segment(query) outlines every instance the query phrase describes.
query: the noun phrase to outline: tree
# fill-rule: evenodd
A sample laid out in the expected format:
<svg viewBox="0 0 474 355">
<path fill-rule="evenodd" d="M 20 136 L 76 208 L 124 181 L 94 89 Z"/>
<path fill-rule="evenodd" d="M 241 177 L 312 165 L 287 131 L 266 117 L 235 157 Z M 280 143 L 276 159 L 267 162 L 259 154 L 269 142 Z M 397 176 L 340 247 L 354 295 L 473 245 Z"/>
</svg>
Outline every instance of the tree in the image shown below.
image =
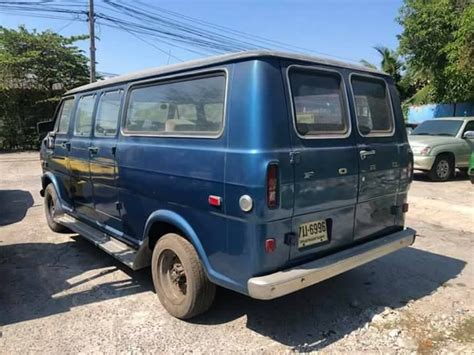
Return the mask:
<svg viewBox="0 0 474 355">
<path fill-rule="evenodd" d="M 25 27 L 21 26 L 17 30 L 0 27 L 0 149 L 30 149 L 37 146 L 38 138 L 35 131 L 37 122 L 52 117 L 56 105 L 64 91 L 74 87 L 88 83 L 89 78 L 88 59 L 79 48 L 73 45 L 78 40 L 86 39 L 88 36 L 65 37 L 50 31 L 38 32 L 34 30 L 29 32 Z"/>
<path fill-rule="evenodd" d="M 474 100 L 474 3 L 470 0 L 405 0 L 397 20 L 405 28 L 399 38 L 400 44 L 399 51 L 405 57 L 411 76 L 422 81 L 424 85 L 421 92 L 417 93 L 418 101 L 433 102 L 461 102 Z"/>
</svg>

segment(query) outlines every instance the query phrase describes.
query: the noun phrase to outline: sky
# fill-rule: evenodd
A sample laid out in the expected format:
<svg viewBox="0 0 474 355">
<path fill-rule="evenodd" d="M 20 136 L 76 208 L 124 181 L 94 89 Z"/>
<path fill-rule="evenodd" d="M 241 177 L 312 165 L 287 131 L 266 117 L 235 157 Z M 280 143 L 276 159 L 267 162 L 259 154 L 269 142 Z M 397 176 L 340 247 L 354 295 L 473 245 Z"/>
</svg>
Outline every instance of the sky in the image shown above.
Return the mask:
<svg viewBox="0 0 474 355">
<path fill-rule="evenodd" d="M 397 34 L 401 33 L 402 29 L 395 20 L 403 0 L 219 0 L 176 0 L 172 1 L 144 0 L 144 2 L 209 22 L 270 39 L 310 49 L 309 54 L 356 62 L 363 59 L 379 65 L 380 59 L 373 46 L 382 45 L 393 49 L 397 48 Z M 202 56 L 169 46 L 156 40 L 146 39 L 162 50 L 157 49 L 126 32 L 97 25 L 96 34 L 99 39 L 96 43 L 97 68 L 99 72 L 122 74 L 127 72 L 179 62 L 197 58 Z M 30 29 L 59 31 L 64 36 L 88 34 L 88 24 L 84 22 L 72 22 L 68 20 L 46 19 L 2 13 L 0 8 L 0 25 L 9 28 L 15 28 L 22 24 Z M 88 54 L 88 41 L 81 41 L 76 44 Z M 101 0 L 95 0 L 99 5 Z M 171 56 L 167 54 L 170 50 Z"/>
</svg>

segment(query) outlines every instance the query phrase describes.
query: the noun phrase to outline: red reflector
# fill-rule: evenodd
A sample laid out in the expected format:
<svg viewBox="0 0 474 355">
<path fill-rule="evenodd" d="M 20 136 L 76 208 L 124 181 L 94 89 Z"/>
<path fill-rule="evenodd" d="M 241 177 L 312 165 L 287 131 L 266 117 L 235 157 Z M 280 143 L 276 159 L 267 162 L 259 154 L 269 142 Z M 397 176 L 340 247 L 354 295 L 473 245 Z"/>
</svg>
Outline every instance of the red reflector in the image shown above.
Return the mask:
<svg viewBox="0 0 474 355">
<path fill-rule="evenodd" d="M 265 250 L 267 253 L 271 253 L 271 252 L 275 251 L 276 247 L 276 240 L 274 238 L 270 238 L 265 240 Z"/>
<path fill-rule="evenodd" d="M 273 208 L 277 207 L 278 201 L 278 165 L 274 164 L 269 164 L 267 170 L 267 205 L 269 208 Z"/>
<path fill-rule="evenodd" d="M 402 212 L 404 213 L 408 212 L 409 208 L 409 204 L 408 203 L 404 203 L 402 207 Z"/>
<path fill-rule="evenodd" d="M 221 206 L 221 197 L 213 195 L 210 195 L 208 198 L 208 203 L 213 206 Z"/>
</svg>

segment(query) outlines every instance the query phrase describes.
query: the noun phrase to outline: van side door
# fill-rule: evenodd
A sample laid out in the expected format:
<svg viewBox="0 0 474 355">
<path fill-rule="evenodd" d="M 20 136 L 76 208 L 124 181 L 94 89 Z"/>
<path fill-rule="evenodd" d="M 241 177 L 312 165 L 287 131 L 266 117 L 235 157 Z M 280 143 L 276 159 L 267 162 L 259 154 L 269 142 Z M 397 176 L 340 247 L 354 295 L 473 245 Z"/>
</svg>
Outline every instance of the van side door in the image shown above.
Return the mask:
<svg viewBox="0 0 474 355">
<path fill-rule="evenodd" d="M 342 71 L 334 69 L 292 65 L 287 70 L 290 92 L 292 126 L 290 130 L 292 145 L 292 161 L 294 169 L 294 213 L 292 225 L 295 239 L 291 246 L 290 259 L 326 252 L 352 243 L 354 215 L 357 195 L 358 171 L 356 145 L 352 134 L 348 103 Z"/>
<path fill-rule="evenodd" d="M 397 196 L 399 187 L 401 168 L 405 163 L 402 155 L 406 149 L 403 140 L 403 135 L 397 128 L 389 87 L 384 78 L 366 74 L 352 73 L 349 78 L 351 88 L 357 131 L 357 159 L 359 163 L 359 188 L 355 219 L 355 229 L 354 240 L 360 240 L 386 234 L 398 228 L 395 214 L 401 212 L 397 207 Z"/>
<path fill-rule="evenodd" d="M 71 185 L 72 196 L 74 201 L 74 205 L 77 213 L 83 217 L 94 219 L 95 215 L 94 208 L 93 193 L 93 189 L 90 177 L 90 166 L 89 162 L 91 139 L 93 117 L 96 99 L 97 94 L 84 94 L 79 99 L 76 108 L 74 118 L 74 127 L 72 136 L 70 140 L 70 151 L 69 155 L 70 159 Z"/>
<path fill-rule="evenodd" d="M 72 206 L 72 201 L 70 191 L 70 186 L 71 182 L 70 177 L 70 169 L 69 152 L 70 148 L 69 135 L 74 105 L 74 97 L 69 97 L 62 101 L 55 124 L 54 135 L 54 144 L 48 160 L 48 169 L 52 171 L 58 180 L 61 196 L 69 206 Z"/>
<path fill-rule="evenodd" d="M 94 204 L 96 212 L 96 219 L 99 223 L 103 224 L 106 229 L 114 229 L 111 231 L 121 234 L 122 228 L 122 224 L 120 218 L 120 211 L 117 176 L 117 164 L 116 160 L 117 140 L 118 125 L 124 91 L 121 88 L 109 91 L 105 91 L 99 96 L 95 118 L 93 138 L 89 149 L 90 153 L 90 171 L 94 197 Z"/>
</svg>

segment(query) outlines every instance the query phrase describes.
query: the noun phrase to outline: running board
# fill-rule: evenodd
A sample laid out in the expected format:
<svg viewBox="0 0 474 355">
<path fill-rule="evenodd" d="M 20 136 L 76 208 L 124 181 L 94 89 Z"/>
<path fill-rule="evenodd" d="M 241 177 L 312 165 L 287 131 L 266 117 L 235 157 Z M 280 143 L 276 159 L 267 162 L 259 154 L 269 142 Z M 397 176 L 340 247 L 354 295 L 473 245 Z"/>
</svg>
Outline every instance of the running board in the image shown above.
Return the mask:
<svg viewBox="0 0 474 355">
<path fill-rule="evenodd" d="M 134 270 L 140 269 L 134 264 L 137 258 L 138 250 L 133 248 L 111 236 L 92 227 L 67 214 L 63 214 L 54 218 L 54 221 L 68 228 L 74 232 L 79 234 L 127 266 Z"/>
</svg>

